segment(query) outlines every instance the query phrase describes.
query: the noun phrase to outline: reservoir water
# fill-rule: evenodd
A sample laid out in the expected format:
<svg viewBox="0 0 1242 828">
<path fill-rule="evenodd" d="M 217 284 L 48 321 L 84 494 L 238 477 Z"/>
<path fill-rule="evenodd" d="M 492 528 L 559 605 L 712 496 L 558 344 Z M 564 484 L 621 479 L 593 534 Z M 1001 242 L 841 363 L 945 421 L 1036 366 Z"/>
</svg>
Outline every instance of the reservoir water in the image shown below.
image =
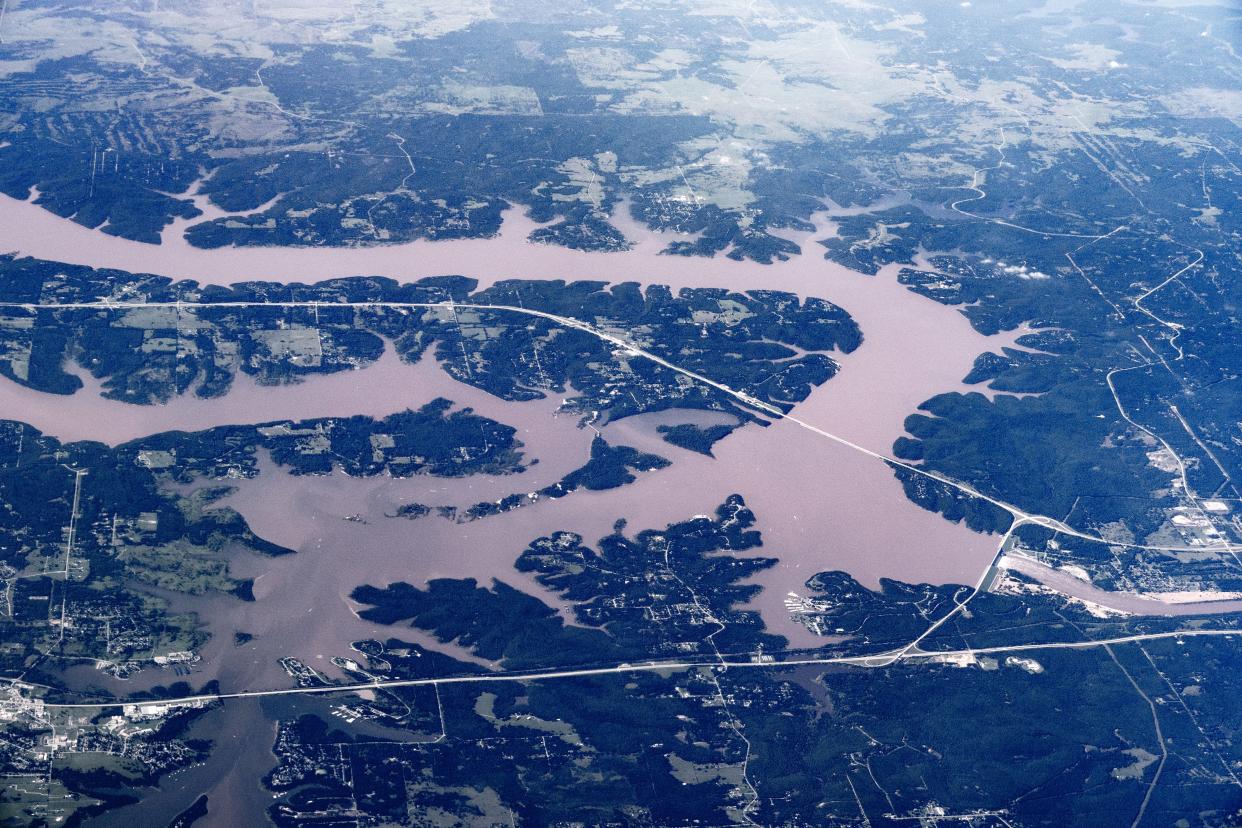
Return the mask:
<svg viewBox="0 0 1242 828">
<path fill-rule="evenodd" d="M 937 393 L 963 389 L 961 380 L 981 352 L 1012 345 L 1023 330 L 988 338 L 978 334 L 958 311 L 912 293 L 897 283 L 894 267 L 868 277 L 822 259 L 813 240 L 831 231 L 831 215 L 818 215 L 816 233 L 791 234 L 806 254 L 771 266 L 722 258 L 702 259 L 658 255 L 669 239 L 626 223 L 623 230 L 637 243 L 625 254 L 590 253 L 526 242 L 533 223 L 515 210 L 508 211 L 501 234 L 491 239 L 330 250 L 245 248 L 199 251 L 171 232 L 162 246 L 145 245 L 102 235 L 53 216 L 32 203 L 0 198 L 0 248 L 85 264 L 151 271 L 219 284 L 251 278 L 305 281 L 343 275 L 384 275 L 405 280 L 451 272 L 467 274 L 485 285 L 504 278 L 582 278 L 732 289 L 778 289 L 826 299 L 844 307 L 859 323 L 866 341 L 853 355 L 839 357 L 843 369 L 797 409 L 800 418 L 873 450 L 886 453 L 919 403 Z M 453 531 L 474 550 L 490 546 L 483 531 L 524 538 L 517 526 L 530 526 L 529 539 L 554 528 L 572 529 L 593 540 L 621 516 L 636 530 L 711 512 L 730 492 L 739 491 L 757 513 L 768 549 L 782 564 L 759 577 L 765 591 L 756 602 L 770 627 L 806 645 L 814 640 L 786 616 L 783 600 L 813 573 L 829 568 L 845 569 L 873 587 L 881 576 L 928 582 L 973 581 L 992 556 L 992 541 L 913 506 L 884 464 L 783 421 L 766 428 L 746 427 L 718 446 L 715 460 L 681 451 L 676 465 L 615 492 L 583 493 Z M 435 383 L 458 385 L 435 371 L 414 370 L 393 360 L 370 368 L 273 390 L 240 383 L 230 395 L 215 401 L 177 400 L 164 407 L 142 408 L 107 402 L 86 391 L 64 401 L 3 386 L 3 411 L 54 433 L 116 441 L 158 429 L 346 412 L 352 404 L 365 413 L 385 413 L 440 393 L 518 427 L 528 445 L 546 427 L 553 445 L 571 429 L 548 425 L 552 412 L 515 404 L 486 406 L 485 396 L 470 389 L 429 391 Z M 532 455 L 549 464 L 572 448 L 546 444 Z M 297 543 L 295 528 L 281 530 L 265 521 L 275 541 Z M 245 499 L 255 511 L 282 487 L 273 479 L 261 499 Z M 300 478 L 298 488 L 331 484 Z M 652 447 L 667 454 L 677 450 L 659 441 Z"/>
<path fill-rule="evenodd" d="M 571 530 L 594 542 L 624 517 L 631 532 L 711 513 L 730 493 L 741 493 L 755 513 L 765 541 L 761 553 L 781 560 L 755 580 L 764 588 L 754 602 L 769 628 L 800 646 L 821 642 L 789 617 L 783 599 L 816 572 L 840 568 L 872 588 L 884 577 L 914 582 L 973 583 L 992 560 L 996 542 L 912 505 L 885 464 L 785 421 L 742 428 L 716 446 L 714 459 L 676 448 L 658 439 L 657 423 L 699 421 L 719 415 L 674 412 L 603 425 L 608 440 L 661 454 L 675 462 L 623 488 L 546 500 L 485 520 L 459 523 L 432 515 L 413 521 L 391 516 L 404 503 L 465 506 L 546 485 L 585 461 L 593 433 L 557 410 L 560 399 L 508 404 L 451 379 L 429 360 L 411 366 L 398 361 L 390 350 L 378 363 L 363 369 L 274 388 L 239 379 L 228 396 L 214 400 L 177 399 L 165 406 L 139 407 L 103 399 L 96 382 L 69 398 L 35 393 L 0 379 L 0 416 L 24 421 L 63 439 L 94 439 L 115 443 L 169 428 L 196 429 L 220 424 L 365 413 L 380 416 L 442 396 L 517 427 L 527 461 L 540 461 L 520 474 L 449 479 L 418 477 L 409 479 L 289 476 L 266 461 L 258 478 L 241 480 L 229 501 L 260 535 L 299 551 L 275 560 L 239 553 L 232 562 L 238 575 L 256 576 L 254 604 L 220 596 L 182 599 L 203 617 L 214 638 L 204 651 L 203 678 L 218 678 L 225 690 L 289 686 L 274 657 L 290 654 L 323 671 L 358 638 L 392 635 L 429 644 L 410 630 L 361 622 L 347 596 L 354 586 L 445 577 L 499 578 L 556 605 L 556 598 L 511 566 L 527 542 L 554 530 Z M 842 370 L 796 409 L 800 419 L 885 455 L 918 404 L 941 392 L 968 390 L 961 382 L 980 353 L 1014 345 L 1024 329 L 986 338 L 975 331 L 959 311 L 912 293 L 897 283 L 895 266 L 870 277 L 823 260 L 813 240 L 833 231 L 831 211 L 816 217 L 816 232 L 791 234 L 805 254 L 770 266 L 721 258 L 691 259 L 658 255 L 670 238 L 623 223 L 634 249 L 621 254 L 587 253 L 526 242 L 534 223 L 511 209 L 497 238 L 346 249 L 192 248 L 179 236 L 184 222 L 169 228 L 160 247 L 114 238 L 60 219 L 29 202 L 0 197 L 0 249 L 61 261 L 226 284 L 248 279 L 306 282 L 347 275 L 381 275 L 403 280 L 450 273 L 471 276 L 485 285 L 507 278 L 593 279 L 686 287 L 783 290 L 826 299 L 847 309 L 866 338 L 856 353 L 838 357 Z M 206 825 L 230 825 L 229 797 L 254 797 L 252 769 L 270 766 L 271 735 L 252 706 L 228 704 L 219 732 L 262 735 L 227 768 L 212 760 L 213 771 L 185 771 L 192 784 L 173 782 L 153 810 L 127 810 L 129 819 L 154 824 L 208 790 L 213 803 Z M 256 635 L 250 647 L 233 647 L 233 630 Z M 101 684 L 97 676 L 79 675 L 84 685 Z"/>
</svg>

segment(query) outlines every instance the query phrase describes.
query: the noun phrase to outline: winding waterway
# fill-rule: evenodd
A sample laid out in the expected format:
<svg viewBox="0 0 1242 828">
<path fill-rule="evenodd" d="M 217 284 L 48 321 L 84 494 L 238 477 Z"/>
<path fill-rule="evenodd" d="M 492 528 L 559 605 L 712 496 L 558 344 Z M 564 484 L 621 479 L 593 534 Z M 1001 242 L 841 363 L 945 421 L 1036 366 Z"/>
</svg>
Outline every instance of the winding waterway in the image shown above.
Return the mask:
<svg viewBox="0 0 1242 828">
<path fill-rule="evenodd" d="M 799 407 L 800 418 L 875 451 L 888 453 L 906 418 L 925 398 L 957 389 L 979 353 L 1012 344 L 1022 331 L 990 338 L 978 334 L 958 311 L 905 290 L 891 266 L 872 278 L 821 259 L 813 239 L 831 232 L 831 216 L 817 216 L 817 233 L 793 235 L 807 254 L 769 266 L 731 260 L 659 256 L 668 239 L 627 224 L 626 233 L 639 241 L 625 254 L 590 253 L 525 242 L 534 223 L 511 209 L 497 238 L 332 250 L 246 248 L 199 251 L 173 235 L 158 247 L 107 237 L 51 215 L 31 203 L 0 198 L 0 247 L 60 260 L 154 272 L 223 284 L 245 278 L 305 281 L 349 274 L 384 275 L 406 280 L 449 272 L 466 273 L 485 285 L 506 278 L 584 278 L 666 284 L 674 287 L 774 288 L 830 300 L 848 310 L 864 332 L 865 344 L 842 361 L 842 371 Z M 746 427 L 718 446 L 715 460 L 686 453 L 676 465 L 616 492 L 577 494 L 563 503 L 526 509 L 495 519 L 493 525 L 530 523 L 534 537 L 553 528 L 573 529 L 592 539 L 605 533 L 617 517 L 626 517 L 636 530 L 711 512 L 729 493 L 740 491 L 757 514 L 770 552 L 783 561 L 758 579 L 765 589 L 756 603 L 771 628 L 805 645 L 814 640 L 784 612 L 784 596 L 816 571 L 840 567 L 873 587 L 881 577 L 934 582 L 973 581 L 992 554 L 992 541 L 911 505 L 887 467 L 784 421 L 766 428 Z M 57 419 L 77 436 L 93 436 L 86 424 L 135 422 L 101 427 L 114 439 L 161 426 L 187 427 L 316 413 L 349 398 L 311 390 L 315 383 L 349 383 L 371 413 L 400 407 L 416 377 L 396 382 L 389 365 L 282 389 L 240 388 L 218 402 L 176 401 L 160 412 L 111 415 L 125 406 L 108 402 L 109 416 L 101 418 L 96 395 L 41 401 L 38 394 L 0 398 L 7 412 L 13 399 L 19 417 L 41 427 Z M 528 443 L 539 420 L 511 403 L 495 414 L 473 399 L 459 400 L 521 428 Z M 549 462 L 556 452 L 531 452 Z M 265 403 L 267 394 L 291 404 Z M 515 527 L 503 537 L 523 537 Z M 463 540 L 480 532 L 472 525 Z M 480 536 L 473 550 L 488 545 Z M 262 500 L 276 492 L 272 482 Z"/>
<path fill-rule="evenodd" d="M 883 578 L 936 583 L 973 583 L 992 560 L 996 539 L 970 532 L 912 504 L 886 465 L 786 421 L 740 429 L 716 446 L 714 459 L 661 442 L 655 425 L 712 416 L 694 413 L 622 420 L 603 427 L 609 441 L 663 454 L 675 463 L 619 489 L 546 500 L 495 517 L 461 524 L 432 515 L 413 521 L 388 516 L 405 502 L 462 506 L 544 486 L 585 461 L 592 433 L 557 411 L 558 399 L 508 404 L 451 379 L 428 360 L 414 366 L 401 363 L 390 352 L 371 367 L 272 389 L 240 378 L 229 395 L 216 400 L 180 399 L 161 407 L 136 407 L 100 398 L 97 382 L 69 398 L 40 394 L 0 379 L 0 416 L 24 421 L 63 439 L 96 439 L 114 443 L 170 428 L 197 429 L 219 424 L 364 413 L 379 416 L 443 396 L 518 428 L 527 458 L 540 462 L 519 475 L 405 479 L 291 476 L 266 463 L 258 478 L 241 481 L 229 501 L 260 535 L 299 551 L 276 560 L 236 558 L 237 572 L 257 575 L 253 605 L 230 598 L 193 599 L 215 637 L 205 652 L 204 672 L 229 689 L 287 686 L 288 680 L 273 662 L 275 654 L 295 656 L 320 669 L 358 637 L 414 634 L 361 622 L 347 596 L 356 585 L 455 577 L 505 580 L 556 605 L 556 598 L 511 565 L 528 541 L 554 530 L 572 530 L 593 541 L 609 533 L 618 517 L 634 532 L 712 512 L 730 493 L 741 493 L 758 518 L 766 554 L 781 561 L 755 579 L 764 588 L 754 602 L 768 627 L 800 646 L 819 641 L 788 616 L 783 599 L 816 572 L 840 568 L 873 588 Z M 350 275 L 381 275 L 403 280 L 450 273 L 469 275 L 484 285 L 509 278 L 593 279 L 686 287 L 783 290 L 826 299 L 846 308 L 865 333 L 861 348 L 839 359 L 842 370 L 797 408 L 799 418 L 876 452 L 887 453 L 917 405 L 938 393 L 968 389 L 960 383 L 980 353 L 1014 345 L 1022 330 L 985 338 L 956 310 L 912 293 L 897 283 L 895 266 L 868 277 L 822 259 L 813 240 L 831 232 L 831 214 L 816 216 L 816 232 L 792 235 L 806 254 L 776 265 L 658 255 L 669 239 L 625 223 L 635 247 L 622 254 L 588 253 L 526 242 L 535 223 L 511 209 L 497 238 L 345 249 L 192 248 L 179 235 L 185 221 L 169 229 L 159 247 L 106 236 L 54 216 L 29 202 L 0 197 L 0 249 L 61 261 L 226 284 L 249 279 L 305 282 Z M 217 794 L 237 789 L 237 772 L 212 782 Z M 231 631 L 255 634 L 252 647 L 233 648 Z M 213 805 L 210 824 L 224 823 Z"/>
<path fill-rule="evenodd" d="M 842 361 L 842 372 L 799 407 L 799 417 L 870 449 L 886 453 L 919 403 L 939 392 L 964 389 L 960 381 L 980 352 L 1013 345 L 1024 330 L 987 338 L 974 331 L 959 312 L 903 289 L 890 266 L 871 278 L 819 258 L 814 239 L 831 233 L 831 212 L 850 214 L 858 209 L 828 211 L 816 217 L 816 233 L 789 234 L 807 254 L 769 266 L 731 260 L 659 256 L 670 238 L 649 232 L 620 215 L 618 221 L 635 246 L 625 254 L 590 253 L 526 242 L 534 222 L 510 209 L 496 238 L 341 249 L 235 247 L 207 251 L 190 246 L 181 235 L 187 220 L 171 224 L 158 247 L 93 232 L 29 203 L 0 197 L 0 248 L 62 261 L 156 273 L 219 284 L 251 279 L 308 281 L 351 274 L 382 275 L 408 280 L 451 272 L 469 275 L 485 286 L 503 278 L 584 278 L 666 284 L 674 287 L 774 288 L 827 299 L 848 309 L 864 332 L 865 344 Z M 618 492 L 576 494 L 573 525 L 540 523 L 598 536 L 620 515 L 638 529 L 709 512 L 731 491 L 740 491 L 758 514 L 769 550 L 783 561 L 759 578 L 765 590 L 757 602 L 769 626 L 804 645 L 813 642 L 784 612 L 783 598 L 817 570 L 841 567 L 872 587 L 883 577 L 932 582 L 972 581 L 991 553 L 991 541 L 920 510 L 908 501 L 885 466 L 782 421 L 766 429 L 746 427 L 718 446 L 715 460 L 685 453 L 676 466 Z M 500 402 L 434 372 L 400 365 L 389 355 L 376 366 L 291 386 L 260 387 L 241 377 L 228 397 L 207 401 L 182 398 L 160 407 L 132 407 L 99 399 L 96 386 L 64 401 L 6 384 L 0 390 L 3 409 L 57 436 L 117 441 L 168 428 L 201 428 L 224 423 L 356 413 L 383 415 L 429 398 L 429 388 L 520 428 L 530 454 L 550 463 L 566 453 L 557 447 L 568 428 L 553 428 L 537 447 L 550 414 Z M 199 203 L 212 218 L 221 214 L 209 204 Z M 269 526 L 280 538 L 297 534 Z M 320 485 L 302 478 L 298 486 Z"/>
<path fill-rule="evenodd" d="M 870 278 L 819 258 L 814 239 L 832 233 L 832 214 L 853 215 L 859 208 L 836 208 L 816 216 L 816 232 L 788 234 L 807 254 L 772 266 L 731 260 L 659 256 L 670 237 L 649 232 L 619 213 L 618 223 L 635 244 L 624 254 L 591 253 L 526 242 L 535 222 L 510 209 L 496 238 L 335 249 L 245 247 L 204 250 L 190 246 L 180 234 L 194 220 L 173 222 L 159 247 L 111 237 L 50 214 L 31 202 L 0 197 L 0 249 L 99 267 L 113 267 L 223 284 L 245 279 L 308 281 L 346 275 L 383 275 L 406 280 L 453 272 L 475 277 L 484 286 L 506 278 L 585 278 L 687 287 L 772 288 L 828 299 L 846 308 L 864 330 L 864 345 L 841 360 L 842 372 L 798 407 L 800 418 L 874 451 L 886 453 L 919 403 L 941 391 L 968 390 L 960 381 L 980 352 L 1013 346 L 1026 329 L 984 338 L 958 312 L 899 286 L 893 266 Z M 415 580 L 436 574 L 509 577 L 511 567 L 493 568 L 505 555 L 478 552 L 493 547 L 479 526 L 498 526 L 498 538 L 533 537 L 555 526 L 598 538 L 621 516 L 637 530 L 709 512 L 731 492 L 740 491 L 758 515 L 768 548 L 782 563 L 757 579 L 765 589 L 756 602 L 769 627 L 804 645 L 815 641 L 784 612 L 784 596 L 824 568 L 842 568 L 872 587 L 883 577 L 932 582 L 972 581 L 991 555 L 991 541 L 911 505 L 884 465 L 785 422 L 743 429 L 717 446 L 715 460 L 675 449 L 624 420 L 607 427 L 628 443 L 678 456 L 676 465 L 617 492 L 578 493 L 563 504 L 544 504 L 450 532 L 474 551 L 456 558 L 473 564 L 410 573 Z M 137 407 L 101 399 L 97 382 L 86 376 L 87 389 L 67 399 L 53 398 L 5 382 L 0 385 L 2 412 L 66 439 L 98 439 L 113 443 L 170 428 L 196 429 L 226 423 L 363 413 L 381 416 L 443 395 L 518 427 L 528 454 L 543 461 L 545 472 L 574 467 L 589 436 L 554 414 L 556 400 L 540 405 L 503 403 L 428 366 L 404 366 L 389 352 L 374 366 L 289 386 L 261 387 L 241 376 L 228 396 L 212 400 L 180 398 L 165 406 Z M 262 498 L 238 498 L 243 512 L 278 541 L 297 547 L 311 542 L 293 527 L 263 513 L 263 504 L 292 487 L 289 501 L 306 501 L 316 487 L 367 487 L 374 483 L 303 478 L 282 484 L 280 474 L 268 474 Z M 455 485 L 487 495 L 459 505 L 509 493 L 501 483 L 471 478 Z M 194 197 L 209 218 L 223 214 L 199 195 Z M 421 562 L 449 560 L 449 555 L 434 555 Z M 360 576 L 383 573 L 361 567 Z"/>
</svg>

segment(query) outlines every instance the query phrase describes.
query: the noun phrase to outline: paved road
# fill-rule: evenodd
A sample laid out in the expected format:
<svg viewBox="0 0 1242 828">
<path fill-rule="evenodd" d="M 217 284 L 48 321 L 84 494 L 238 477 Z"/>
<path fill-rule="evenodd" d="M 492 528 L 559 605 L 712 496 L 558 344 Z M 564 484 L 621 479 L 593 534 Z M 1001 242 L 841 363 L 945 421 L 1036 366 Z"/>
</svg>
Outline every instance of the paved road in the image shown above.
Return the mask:
<svg viewBox="0 0 1242 828">
<path fill-rule="evenodd" d="M 1242 636 L 1242 629 L 1193 629 L 1078 641 L 1020 644 L 946 651 L 926 651 L 908 645 L 888 653 L 862 656 L 829 656 L 773 661 L 686 660 L 631 663 L 595 668 L 537 671 L 509 671 L 433 678 L 390 680 L 307 687 L 192 695 L 170 699 L 129 702 L 119 699 L 77 703 L 48 703 L 47 709 L 94 709 L 128 703 L 166 706 L 237 699 L 290 695 L 323 694 L 392 688 L 481 683 L 541 681 L 643 672 L 681 671 L 699 668 L 724 669 L 787 669 L 791 667 L 841 665 L 878 669 L 897 662 L 942 659 L 967 656 L 1066 649 L 1079 650 L 1146 641 L 1200 637 L 1225 637 Z"/>
</svg>

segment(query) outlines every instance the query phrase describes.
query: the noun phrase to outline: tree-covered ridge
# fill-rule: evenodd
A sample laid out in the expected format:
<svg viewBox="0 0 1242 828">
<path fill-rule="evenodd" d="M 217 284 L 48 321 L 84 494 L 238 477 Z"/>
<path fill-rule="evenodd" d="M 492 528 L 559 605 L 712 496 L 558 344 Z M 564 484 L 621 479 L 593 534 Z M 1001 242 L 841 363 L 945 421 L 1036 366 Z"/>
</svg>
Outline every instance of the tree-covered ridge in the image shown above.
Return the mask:
<svg viewBox="0 0 1242 828">
<path fill-rule="evenodd" d="M 521 442 L 514 437 L 517 429 L 476 414 L 469 408 L 453 410 L 453 403 L 440 397 L 415 410 L 405 410 L 380 419 L 360 415 L 299 421 L 279 421 L 254 425 L 218 427 L 199 432 L 169 432 L 142 438 L 119 448 L 126 453 L 136 452 L 139 462 L 186 480 L 204 474 L 217 477 L 256 474 L 258 452 L 266 452 L 277 465 L 287 467 L 291 474 L 325 474 L 337 468 L 354 477 L 386 474 L 397 477 L 425 474 L 448 476 L 523 472 Z"/>
<path fill-rule="evenodd" d="M 755 551 L 761 544 L 754 515 L 736 494 L 718 507 L 713 518 L 703 516 L 658 530 L 644 530 L 629 538 L 620 531 L 601 539 L 594 550 L 573 533 L 558 533 L 532 542 L 516 561 L 517 570 L 536 572 L 536 579 L 572 605 L 576 622 L 601 629 L 646 653 L 710 653 L 783 646 L 783 638 L 759 633 L 763 625 L 757 612 L 742 609 L 761 589 L 743 581 L 776 563 L 774 558 L 757 556 Z"/>
<path fill-rule="evenodd" d="M 592 441 L 589 457 L 585 464 L 569 472 L 558 481 L 533 491 L 510 494 L 498 500 L 480 502 L 461 510 L 454 506 L 440 507 L 436 511 L 442 516 L 462 523 L 506 512 L 547 499 L 562 498 L 580 489 L 595 491 L 611 489 L 626 485 L 636 480 L 636 474 L 666 468 L 671 464 L 666 458 L 650 453 L 645 453 L 624 445 L 612 446 L 598 434 Z M 416 519 L 430 513 L 430 507 L 417 503 L 404 505 L 398 512 L 403 518 Z"/>
<path fill-rule="evenodd" d="M 207 398 L 225 393 L 239 371 L 267 384 L 364 366 L 376 360 L 389 340 L 404 360 L 414 362 L 430 350 L 452 377 L 509 400 L 535 399 L 572 388 L 571 407 L 582 412 L 609 412 L 613 418 L 673 407 L 735 409 L 728 396 L 582 330 L 535 312 L 587 323 L 674 364 L 786 409 L 836 373 L 836 364 L 826 352 L 854 350 L 863 336 L 846 311 L 823 300 L 770 291 L 736 293 L 719 289 L 683 289 L 675 295 L 666 287 L 594 282 L 507 281 L 477 292 L 473 280 L 460 277 L 431 278 L 408 284 L 380 278 L 343 278 L 305 286 L 251 281 L 226 288 L 7 256 L 0 263 L 0 302 L 39 304 L 38 308 L 7 307 L 0 319 L 0 373 L 39 390 L 71 394 L 82 382 L 64 369 L 71 358 L 102 380 L 108 395 L 127 402 L 151 403 L 188 392 Z M 88 308 L 54 308 L 52 304 L 92 303 Z"/>
<path fill-rule="evenodd" d="M 628 537 L 623 534 L 623 523 L 592 550 L 575 534 L 559 533 L 533 541 L 517 560 L 518 570 L 535 572 L 537 580 L 557 593 L 571 606 L 576 624 L 571 626 L 539 600 L 497 581 L 489 589 L 471 580 L 432 580 L 425 589 L 401 582 L 382 587 L 366 585 L 353 590 L 352 599 L 367 606 L 361 617 L 390 624 L 407 621 L 440 637 L 472 648 L 481 656 L 513 668 L 574 665 L 668 655 L 709 655 L 719 651 L 783 646 L 784 640 L 764 633 L 757 613 L 741 609 L 760 589 L 740 582 L 777 562 L 773 558 L 742 556 L 760 545 L 753 515 L 736 494 L 718 508 L 714 517 L 702 517 Z"/>
</svg>

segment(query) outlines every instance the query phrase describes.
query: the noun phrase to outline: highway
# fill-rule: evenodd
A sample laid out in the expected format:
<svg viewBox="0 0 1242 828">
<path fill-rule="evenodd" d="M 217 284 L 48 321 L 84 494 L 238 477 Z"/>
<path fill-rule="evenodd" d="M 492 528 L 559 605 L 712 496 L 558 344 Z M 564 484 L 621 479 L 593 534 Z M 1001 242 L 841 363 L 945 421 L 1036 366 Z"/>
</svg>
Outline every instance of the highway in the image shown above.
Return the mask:
<svg viewBox="0 0 1242 828">
<path fill-rule="evenodd" d="M 137 704 L 173 707 L 178 705 L 290 695 L 310 695 L 439 685 L 542 681 L 645 672 L 677 672 L 697 668 L 720 669 L 786 669 L 794 667 L 842 665 L 878 669 L 900 662 L 938 660 L 969 656 L 1061 650 L 1080 650 L 1147 641 L 1201 637 L 1223 637 L 1242 636 L 1242 629 L 1192 629 L 1077 641 L 1020 644 L 945 651 L 923 651 L 913 643 L 882 654 L 851 656 L 831 656 L 798 658 L 779 661 L 685 660 L 632 663 L 592 668 L 537 671 L 509 671 L 416 679 L 402 679 L 278 689 L 199 694 L 166 699 L 127 701 L 120 699 L 72 703 L 46 703 L 48 710 L 88 710 L 123 704 Z M 926 632 L 915 641 L 924 639 Z"/>
</svg>

